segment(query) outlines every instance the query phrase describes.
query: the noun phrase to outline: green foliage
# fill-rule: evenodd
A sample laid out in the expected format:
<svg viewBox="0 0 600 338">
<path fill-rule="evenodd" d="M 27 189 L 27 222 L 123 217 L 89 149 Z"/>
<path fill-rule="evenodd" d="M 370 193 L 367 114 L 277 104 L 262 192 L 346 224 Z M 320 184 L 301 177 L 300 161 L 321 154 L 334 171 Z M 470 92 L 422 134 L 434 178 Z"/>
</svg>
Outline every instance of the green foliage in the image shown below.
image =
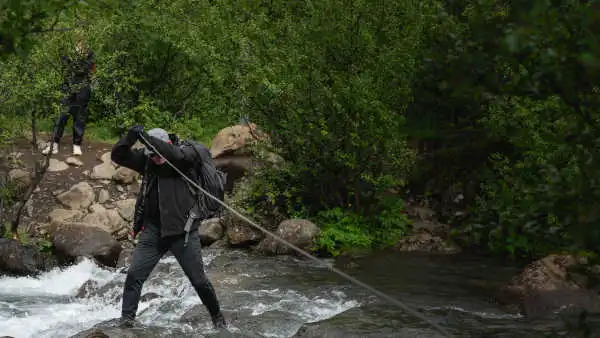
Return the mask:
<svg viewBox="0 0 600 338">
<path fill-rule="evenodd" d="M 359 215 L 351 211 L 339 208 L 329 209 L 318 213 L 315 218 L 315 222 L 321 226 L 321 232 L 316 244 L 316 250 L 323 250 L 329 254 L 336 256 L 345 251 L 368 249 L 379 249 L 394 245 L 409 230 L 410 222 L 404 211 L 404 202 L 400 199 L 386 199 L 378 213 L 369 217 Z"/>
<path fill-rule="evenodd" d="M 25 246 L 34 246 L 38 248 L 40 252 L 48 253 L 52 252 L 53 248 L 53 244 L 48 234 L 38 238 L 33 237 L 20 227 L 17 231 L 17 236 L 19 243 Z M 9 238 L 13 238 L 12 234 L 10 230 L 10 226 L 3 226 L 4 233 L 0 237 Z"/>
<path fill-rule="evenodd" d="M 487 136 L 501 146 L 492 151 L 487 169 L 481 170 L 482 185 L 468 224 L 460 231 L 475 244 L 488 246 L 491 250 L 513 256 L 540 256 L 556 250 L 597 250 L 600 239 L 599 223 L 600 216 L 595 205 L 600 193 L 597 181 L 600 168 L 597 151 L 600 138 L 598 105 L 600 93 L 595 79 L 600 75 L 600 54 L 597 48 L 597 36 L 592 32 L 600 26 L 597 4 L 574 1 L 560 1 L 561 5 L 540 1 L 512 6 L 483 1 L 471 6 L 464 14 L 469 20 L 470 32 L 478 31 L 479 38 L 470 40 L 471 45 L 479 46 L 477 63 L 488 69 L 494 70 L 494 77 L 489 77 L 480 82 L 485 93 L 481 108 L 470 117 Z M 497 43 L 494 51 L 486 47 L 493 35 Z"/>
<path fill-rule="evenodd" d="M 270 142 L 253 151 L 279 153 L 285 163 L 258 169 L 239 205 L 274 224 L 287 217 L 307 217 L 322 225 L 320 248 L 334 254 L 351 247 L 374 247 L 390 245 L 408 230 L 401 197 L 386 198 L 392 190 L 425 194 L 446 221 L 456 221 L 454 231 L 463 242 L 514 256 L 536 256 L 555 250 L 597 251 L 600 243 L 600 212 L 595 204 L 599 197 L 600 88 L 599 3 L 572 0 L 515 2 L 490 0 L 410 0 L 381 2 L 328 0 L 312 2 L 219 0 L 207 2 L 184 0 L 165 2 L 143 1 L 110 3 L 7 1 L 0 10 L 0 122 L 3 126 L 19 124 L 19 128 L 4 128 L 0 134 L 5 140 L 14 137 L 14 130 L 24 130 L 33 114 L 42 118 L 39 125 L 47 131 L 58 114 L 61 82 L 60 56 L 71 51 L 75 40 L 82 37 L 95 53 L 96 68 L 89 120 L 90 136 L 110 140 L 136 122 L 148 127 L 165 126 L 187 138 L 192 137 L 208 143 L 218 130 L 246 115 L 270 136 Z M 459 194 L 465 196 L 458 208 L 470 210 L 466 217 L 456 218 L 454 201 Z M 57 31 L 58 26 L 76 29 Z"/>
</svg>

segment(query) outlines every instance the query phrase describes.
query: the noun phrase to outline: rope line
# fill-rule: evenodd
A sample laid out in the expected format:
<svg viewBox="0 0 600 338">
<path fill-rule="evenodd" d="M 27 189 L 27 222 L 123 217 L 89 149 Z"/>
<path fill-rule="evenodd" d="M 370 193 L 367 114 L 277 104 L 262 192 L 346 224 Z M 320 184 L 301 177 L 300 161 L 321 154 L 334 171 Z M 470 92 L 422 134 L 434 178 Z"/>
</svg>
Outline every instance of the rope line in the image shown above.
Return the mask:
<svg viewBox="0 0 600 338">
<path fill-rule="evenodd" d="M 302 249 L 271 232 L 237 211 L 211 194 L 202 187 L 192 180 L 174 165 L 166 158 L 140 133 L 139 136 L 146 144 L 189 183 L 201 191 L 207 196 L 221 205 L 249 224 L 275 240 L 291 248 L 303 256 L 327 268 L 331 271 L 361 287 L 370 291 L 381 298 L 386 300 L 392 304 L 397 306 L 405 311 L 427 323 L 447 337 L 453 337 L 448 331 L 408 306 L 386 294 L 363 282 L 326 263 L 326 262 L 314 256 Z"/>
</svg>

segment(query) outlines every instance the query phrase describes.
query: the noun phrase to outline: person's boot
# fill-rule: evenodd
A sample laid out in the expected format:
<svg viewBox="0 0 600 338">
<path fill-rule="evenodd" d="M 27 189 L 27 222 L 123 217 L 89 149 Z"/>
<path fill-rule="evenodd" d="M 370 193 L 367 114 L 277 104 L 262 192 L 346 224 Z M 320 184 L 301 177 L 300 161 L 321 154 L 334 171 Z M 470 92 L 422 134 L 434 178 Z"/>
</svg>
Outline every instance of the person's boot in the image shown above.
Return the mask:
<svg viewBox="0 0 600 338">
<path fill-rule="evenodd" d="M 214 326 L 217 329 L 223 329 L 227 328 L 227 324 L 225 319 L 222 313 L 220 311 L 219 314 L 216 315 L 211 318 Z"/>
<path fill-rule="evenodd" d="M 131 328 L 134 326 L 135 322 L 134 320 L 129 318 L 121 317 L 119 320 L 118 327 L 121 328 Z"/>
<path fill-rule="evenodd" d="M 44 155 L 47 155 L 50 151 L 51 145 L 52 147 L 52 154 L 57 154 L 59 150 L 59 144 L 55 142 L 54 142 L 52 146 L 52 144 L 48 144 L 42 151 L 43 156 Z"/>
<path fill-rule="evenodd" d="M 73 145 L 73 155 L 77 156 L 81 156 L 82 154 L 81 146 L 79 145 Z"/>
</svg>

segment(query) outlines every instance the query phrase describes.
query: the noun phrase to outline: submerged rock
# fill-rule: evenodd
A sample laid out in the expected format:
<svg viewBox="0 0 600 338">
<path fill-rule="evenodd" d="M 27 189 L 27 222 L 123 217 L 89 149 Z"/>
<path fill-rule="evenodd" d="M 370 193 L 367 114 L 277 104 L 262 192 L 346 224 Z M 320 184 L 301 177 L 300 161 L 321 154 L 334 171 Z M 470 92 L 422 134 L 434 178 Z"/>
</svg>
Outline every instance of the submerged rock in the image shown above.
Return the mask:
<svg viewBox="0 0 600 338">
<path fill-rule="evenodd" d="M 598 293 L 588 289 L 585 280 L 576 280 L 570 270 L 580 264 L 577 258 L 570 255 L 550 255 L 528 265 L 521 274 L 513 278 L 510 283 L 500 289 L 496 296 L 496 300 L 500 303 L 519 312 L 528 317 L 542 317 L 569 308 L 573 311 L 575 309 L 584 310 L 589 312 L 600 313 L 600 297 Z"/>
<path fill-rule="evenodd" d="M 100 323 L 89 329 L 72 336 L 69 338 L 139 338 L 180 337 L 189 337 L 189 335 L 184 335 L 182 331 L 175 329 L 171 329 L 159 327 L 153 327 L 137 324 L 130 328 L 123 328 L 119 327 L 119 319 L 113 319 L 111 320 Z"/>
</svg>

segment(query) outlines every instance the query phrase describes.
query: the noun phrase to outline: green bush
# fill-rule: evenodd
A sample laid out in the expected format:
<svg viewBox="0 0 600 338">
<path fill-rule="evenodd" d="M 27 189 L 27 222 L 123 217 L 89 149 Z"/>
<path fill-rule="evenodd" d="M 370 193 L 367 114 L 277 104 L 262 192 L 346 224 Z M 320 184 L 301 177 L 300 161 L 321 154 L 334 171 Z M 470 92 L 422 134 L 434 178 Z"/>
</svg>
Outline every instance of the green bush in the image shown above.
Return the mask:
<svg viewBox="0 0 600 338">
<path fill-rule="evenodd" d="M 380 213 L 370 217 L 358 215 L 354 212 L 337 208 L 322 211 L 317 214 L 314 220 L 321 228 L 321 232 L 316 244 L 316 250 L 320 250 L 332 255 L 336 256 L 345 251 L 380 249 L 395 245 L 401 237 L 405 235 L 410 227 L 410 221 L 404 211 L 404 202 L 400 199 L 394 198 L 382 203 Z"/>
</svg>

